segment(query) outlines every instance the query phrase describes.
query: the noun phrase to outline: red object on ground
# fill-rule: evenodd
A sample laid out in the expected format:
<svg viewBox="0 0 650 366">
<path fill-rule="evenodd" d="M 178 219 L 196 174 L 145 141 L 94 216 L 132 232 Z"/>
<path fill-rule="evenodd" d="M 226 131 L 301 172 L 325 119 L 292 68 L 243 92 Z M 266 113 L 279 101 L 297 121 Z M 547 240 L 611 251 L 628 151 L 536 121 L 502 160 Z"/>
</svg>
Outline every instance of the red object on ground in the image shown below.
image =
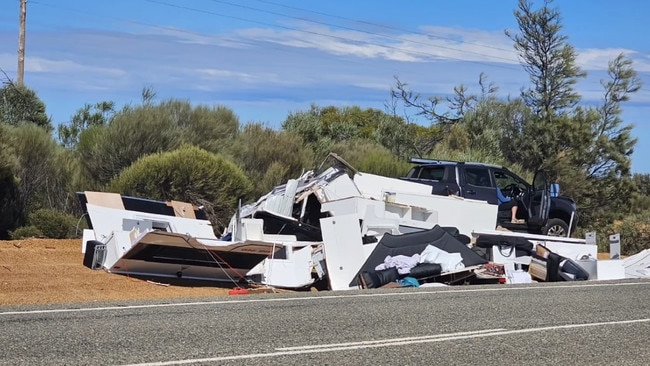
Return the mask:
<svg viewBox="0 0 650 366">
<path fill-rule="evenodd" d="M 235 287 L 228 292 L 229 295 L 244 295 L 249 293 L 247 289 L 239 287 Z"/>
</svg>

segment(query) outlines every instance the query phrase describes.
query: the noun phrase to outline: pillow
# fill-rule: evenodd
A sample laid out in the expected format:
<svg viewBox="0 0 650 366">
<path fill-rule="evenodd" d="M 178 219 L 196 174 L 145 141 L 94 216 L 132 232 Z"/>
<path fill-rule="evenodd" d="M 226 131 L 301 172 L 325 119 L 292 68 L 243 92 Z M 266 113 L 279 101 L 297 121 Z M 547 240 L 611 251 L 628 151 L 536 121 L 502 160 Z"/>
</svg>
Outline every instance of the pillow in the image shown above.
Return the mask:
<svg viewBox="0 0 650 366">
<path fill-rule="evenodd" d="M 435 276 L 438 275 L 442 272 L 442 266 L 438 263 L 421 263 L 410 269 L 409 276 L 417 279 Z"/>
</svg>

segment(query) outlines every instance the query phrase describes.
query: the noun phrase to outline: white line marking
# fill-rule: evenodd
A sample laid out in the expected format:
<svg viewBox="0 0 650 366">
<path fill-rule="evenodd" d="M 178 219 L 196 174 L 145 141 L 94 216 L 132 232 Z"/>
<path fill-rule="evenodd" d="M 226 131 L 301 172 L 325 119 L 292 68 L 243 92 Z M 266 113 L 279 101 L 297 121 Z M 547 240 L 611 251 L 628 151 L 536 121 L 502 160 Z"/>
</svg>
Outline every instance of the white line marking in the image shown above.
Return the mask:
<svg viewBox="0 0 650 366">
<path fill-rule="evenodd" d="M 581 324 L 572 324 L 513 330 L 497 330 L 493 332 L 479 333 L 442 337 L 431 336 L 430 338 L 401 341 L 388 339 L 384 340 L 370 341 L 377 343 L 365 344 L 360 343 L 348 346 L 344 344 L 327 348 L 316 348 L 319 346 L 307 346 L 303 349 L 263 353 L 236 355 L 210 358 L 175 360 L 123 365 L 126 366 L 160 366 L 177 365 L 246 359 L 265 358 L 290 355 L 295 355 L 341 351 L 397 346 L 458 340 L 488 337 L 537 332 L 590 327 L 614 325 L 630 324 L 650 322 L 650 318 L 641 319 Z"/>
<path fill-rule="evenodd" d="M 499 328 L 497 329 L 490 329 L 474 331 L 462 332 L 434 335 L 415 337 L 409 337 L 389 339 L 353 342 L 329 344 L 312 345 L 291 347 L 276 348 L 277 351 L 285 351 L 300 350 L 324 348 L 347 346 L 366 345 L 376 344 L 390 342 L 398 342 L 442 338 L 447 337 L 468 335 L 473 334 L 490 333 L 507 330 L 503 328 Z"/>
<path fill-rule="evenodd" d="M 350 294 L 283 298 L 250 299 L 242 300 L 223 300 L 157 304 L 116 306 L 81 308 L 74 308 L 52 309 L 0 312 L 0 316 L 5 315 L 19 315 L 81 312 L 157 308 L 189 306 L 216 305 L 246 303 L 289 302 L 308 300 L 320 300 L 346 298 L 381 297 L 402 296 L 412 296 L 465 293 L 489 292 L 512 291 L 545 290 L 572 288 L 610 287 L 619 286 L 646 286 L 650 285 L 650 281 L 642 282 L 618 283 L 583 284 L 524 287 L 525 286 L 501 287 L 496 286 L 491 288 L 460 289 L 450 288 L 446 290 L 433 290 L 435 291 L 420 290 L 405 292 L 373 293 Z"/>
</svg>

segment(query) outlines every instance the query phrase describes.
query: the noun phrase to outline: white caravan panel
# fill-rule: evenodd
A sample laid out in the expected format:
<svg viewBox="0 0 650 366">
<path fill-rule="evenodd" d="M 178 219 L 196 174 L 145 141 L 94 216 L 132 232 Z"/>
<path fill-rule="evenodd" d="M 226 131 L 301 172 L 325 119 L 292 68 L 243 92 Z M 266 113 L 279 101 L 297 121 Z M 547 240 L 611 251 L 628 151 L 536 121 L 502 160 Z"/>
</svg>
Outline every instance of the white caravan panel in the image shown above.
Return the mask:
<svg viewBox="0 0 650 366">
<path fill-rule="evenodd" d="M 133 247 L 134 239 L 137 240 L 133 236 L 134 233 L 126 231 L 118 231 L 113 233 L 108 241 L 105 243 L 106 247 L 106 256 L 103 264 L 104 268 L 108 270 L 127 252 Z"/>
<path fill-rule="evenodd" d="M 553 241 L 549 240 L 541 243 L 550 250 L 566 258 L 576 261 L 585 258 L 597 259 L 598 247 L 599 246 L 590 244 L 578 244 L 562 242 Z M 534 240 L 533 243 L 536 244 Z"/>
<path fill-rule="evenodd" d="M 352 180 L 345 174 L 338 177 L 324 185 L 320 189 L 316 189 L 315 191 L 317 197 L 321 203 L 323 202 L 351 197 L 360 196 L 361 194 L 359 190 Z"/>
<path fill-rule="evenodd" d="M 363 246 L 358 218 L 355 214 L 339 216 L 320 219 L 327 270 L 330 282 L 330 288 L 333 290 L 346 290 L 351 289 L 349 285 L 357 274 L 366 259 Z"/>
<path fill-rule="evenodd" d="M 638 253 L 623 260 L 623 264 L 625 269 L 626 278 L 650 278 L 650 249 L 646 249 Z"/>
<path fill-rule="evenodd" d="M 491 205 L 484 201 L 472 200 L 457 197 L 433 195 L 420 195 L 396 192 L 395 197 L 395 202 L 401 204 L 422 207 L 432 211 L 437 211 L 437 217 L 438 225 L 445 227 L 448 226 L 458 228 L 460 233 L 471 237 L 472 232 L 482 230 L 492 230 L 496 227 L 498 207 L 497 205 Z"/>
<path fill-rule="evenodd" d="M 210 221 L 147 213 L 103 207 L 91 204 L 86 204 L 87 212 L 90 217 L 97 240 L 104 242 L 110 237 L 112 232 L 123 230 L 123 220 L 126 219 L 149 221 L 153 223 L 153 228 L 176 233 L 188 234 L 198 238 L 216 239 Z"/>
<path fill-rule="evenodd" d="M 597 280 L 615 280 L 622 279 L 626 278 L 625 269 L 623 265 L 623 260 L 618 259 L 616 260 L 597 260 Z"/>
<path fill-rule="evenodd" d="M 478 236 L 482 234 L 490 235 L 509 236 L 513 236 L 525 238 L 533 242 L 538 241 L 551 241 L 561 243 L 586 244 L 586 240 L 583 238 L 574 238 L 551 236 L 535 234 L 517 232 L 497 230 L 491 229 L 493 230 L 476 230 L 473 234 L 473 236 Z"/>
<path fill-rule="evenodd" d="M 264 270 L 264 276 L 262 283 L 270 286 L 290 288 L 299 288 L 311 285 L 314 281 L 311 275 L 312 266 L 312 252 L 313 248 L 309 246 L 294 250 L 291 246 L 284 247 L 289 253 L 287 259 L 275 259 L 267 258 L 260 264 Z M 250 275 L 253 271 L 252 269 L 249 273 Z"/>
<path fill-rule="evenodd" d="M 396 193 L 396 192 L 417 194 L 422 195 L 431 195 L 432 187 L 428 185 L 392 178 L 366 173 L 359 173 L 354 175 L 354 182 L 363 196 L 380 200 L 384 200 L 384 194 L 387 192 Z"/>
</svg>

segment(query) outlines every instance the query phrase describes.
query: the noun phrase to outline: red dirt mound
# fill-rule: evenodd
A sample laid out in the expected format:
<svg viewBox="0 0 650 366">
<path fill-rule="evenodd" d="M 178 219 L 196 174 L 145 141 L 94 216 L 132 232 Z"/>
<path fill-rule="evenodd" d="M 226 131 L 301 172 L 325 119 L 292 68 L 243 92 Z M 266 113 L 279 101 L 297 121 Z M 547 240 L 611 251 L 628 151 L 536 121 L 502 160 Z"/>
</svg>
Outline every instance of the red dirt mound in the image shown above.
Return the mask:
<svg viewBox="0 0 650 366">
<path fill-rule="evenodd" d="M 227 295 L 229 289 L 215 287 L 169 286 L 161 286 L 165 279 L 157 280 L 158 283 L 108 273 L 102 270 L 91 270 L 82 264 L 81 239 L 58 240 L 46 239 L 25 239 L 27 240 L 0 241 L 0 305 L 43 304 L 82 302 L 171 298 L 188 298 Z"/>
</svg>

